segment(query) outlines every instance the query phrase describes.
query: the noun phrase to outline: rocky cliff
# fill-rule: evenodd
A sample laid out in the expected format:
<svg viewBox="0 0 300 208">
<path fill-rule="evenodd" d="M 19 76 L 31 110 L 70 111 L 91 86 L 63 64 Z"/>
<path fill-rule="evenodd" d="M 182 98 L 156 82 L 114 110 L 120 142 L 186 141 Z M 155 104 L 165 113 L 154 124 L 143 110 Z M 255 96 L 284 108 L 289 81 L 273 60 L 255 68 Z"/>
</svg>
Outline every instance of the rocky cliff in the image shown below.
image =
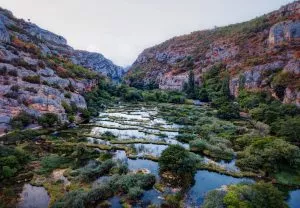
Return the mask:
<svg viewBox="0 0 300 208">
<path fill-rule="evenodd" d="M 195 75 L 197 84 L 201 85 L 203 73 L 208 71 L 214 65 L 221 62 L 226 65 L 226 69 L 230 74 L 230 89 L 232 94 L 237 96 L 239 87 L 242 81 L 245 88 L 249 90 L 257 90 L 266 89 L 271 91 L 274 96 L 286 103 L 295 103 L 300 107 L 300 1 L 296 1 L 282 7 L 278 10 L 254 19 L 250 21 L 208 30 L 194 32 L 190 34 L 173 38 L 153 47 L 144 50 L 138 57 L 126 75 L 126 80 L 130 85 L 138 87 L 143 87 L 154 84 L 162 89 L 181 90 L 188 77 L 188 71 L 193 70 Z"/>
<path fill-rule="evenodd" d="M 67 116 L 66 111 L 63 105 L 75 105 L 79 108 L 86 108 L 86 102 L 81 93 L 91 90 L 96 83 L 97 74 L 102 74 L 110 77 L 116 80 L 120 79 L 124 72 L 122 68 L 115 65 L 101 54 L 84 51 L 74 50 L 72 47 L 68 46 L 65 38 L 43 29 L 32 23 L 19 19 L 15 18 L 11 12 L 0 8 L 0 133 L 9 127 L 9 123 L 12 117 L 24 111 L 36 117 L 46 112 L 52 112 L 58 114 L 63 121 L 67 121 Z"/>
</svg>

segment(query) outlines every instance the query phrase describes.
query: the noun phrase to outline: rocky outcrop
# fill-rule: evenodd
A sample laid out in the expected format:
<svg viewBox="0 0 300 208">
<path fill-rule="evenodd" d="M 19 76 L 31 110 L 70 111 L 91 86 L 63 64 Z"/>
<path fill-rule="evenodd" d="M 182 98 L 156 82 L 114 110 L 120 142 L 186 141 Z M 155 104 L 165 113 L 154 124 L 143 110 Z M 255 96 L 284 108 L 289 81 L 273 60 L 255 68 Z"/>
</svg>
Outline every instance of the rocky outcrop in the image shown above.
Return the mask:
<svg viewBox="0 0 300 208">
<path fill-rule="evenodd" d="M 91 52 L 79 50 L 76 50 L 72 55 L 72 61 L 76 64 L 81 65 L 87 68 L 91 69 L 95 71 L 103 74 L 111 78 L 116 81 L 120 81 L 125 72 L 125 70 L 121 67 L 115 65 L 109 60 L 105 58 L 102 54 Z"/>
<path fill-rule="evenodd" d="M 1 20 L 0 23 L 0 42 L 9 42 L 10 40 L 10 36 L 5 26 Z"/>
<path fill-rule="evenodd" d="M 75 50 L 72 47 L 68 46 L 65 38 L 43 29 L 32 23 L 14 17 L 11 12 L 0 8 L 0 134 L 9 128 L 9 124 L 11 119 L 22 111 L 24 111 L 36 117 L 38 117 L 47 112 L 51 112 L 57 114 L 63 122 L 68 122 L 67 112 L 64 106 L 71 105 L 81 109 L 87 108 L 86 101 L 82 95 L 87 92 L 93 89 L 97 82 L 96 77 L 101 74 L 109 76 L 118 81 L 124 73 L 122 68 L 115 65 L 101 54 Z"/>
<path fill-rule="evenodd" d="M 192 69 L 194 71 L 196 83 L 201 85 L 203 74 L 211 69 L 215 65 L 221 63 L 225 65 L 230 77 L 230 90 L 233 96 L 238 96 L 240 85 L 249 90 L 268 90 L 274 95 L 274 91 L 272 81 L 275 76 L 283 70 L 295 74 L 293 81 L 286 86 L 286 91 L 283 102 L 290 103 L 297 103 L 297 96 L 299 93 L 299 85 L 297 81 L 300 69 L 299 64 L 300 54 L 299 50 L 300 46 L 300 2 L 296 1 L 275 11 L 247 22 L 240 23 L 214 29 L 194 32 L 190 34 L 173 38 L 153 47 L 146 49 L 140 54 L 127 73 L 125 77 L 126 82 L 133 86 L 144 86 L 150 83 L 155 83 L 162 89 L 181 90 L 188 79 L 187 72 Z"/>
<path fill-rule="evenodd" d="M 281 44 L 285 42 L 298 41 L 300 41 L 300 21 L 294 20 L 292 21 L 286 21 L 280 22 L 272 26 L 270 30 L 269 37 L 269 43 L 272 45 L 277 45 Z"/>
<path fill-rule="evenodd" d="M 67 40 L 63 37 L 55 34 L 49 31 L 43 29 L 34 24 L 30 23 L 27 23 L 26 25 L 25 23 L 23 29 L 27 32 L 32 36 L 37 38 L 42 41 L 45 41 L 59 45 L 67 45 Z"/>
</svg>

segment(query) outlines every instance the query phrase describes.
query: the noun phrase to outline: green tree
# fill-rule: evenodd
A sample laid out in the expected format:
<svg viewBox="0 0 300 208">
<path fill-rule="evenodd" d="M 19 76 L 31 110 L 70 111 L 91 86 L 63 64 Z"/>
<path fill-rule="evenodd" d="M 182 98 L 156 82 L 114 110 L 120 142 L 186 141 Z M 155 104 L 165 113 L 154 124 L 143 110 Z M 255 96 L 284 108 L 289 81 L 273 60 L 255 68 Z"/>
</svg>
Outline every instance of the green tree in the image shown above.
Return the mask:
<svg viewBox="0 0 300 208">
<path fill-rule="evenodd" d="M 161 156 L 159 159 L 159 165 L 160 173 L 162 174 L 166 172 L 170 172 L 175 178 L 171 182 L 175 184 L 189 185 L 192 180 L 196 170 L 196 166 L 197 162 L 199 162 L 197 158 L 195 157 L 193 153 L 191 153 L 181 146 L 177 145 L 170 145 L 167 149 L 163 151 Z"/>
<path fill-rule="evenodd" d="M 60 120 L 56 114 L 52 113 L 47 113 L 43 114 L 40 118 L 39 116 L 38 122 L 40 125 L 46 128 L 47 127 L 53 127 L 59 125 L 60 125 Z"/>
</svg>

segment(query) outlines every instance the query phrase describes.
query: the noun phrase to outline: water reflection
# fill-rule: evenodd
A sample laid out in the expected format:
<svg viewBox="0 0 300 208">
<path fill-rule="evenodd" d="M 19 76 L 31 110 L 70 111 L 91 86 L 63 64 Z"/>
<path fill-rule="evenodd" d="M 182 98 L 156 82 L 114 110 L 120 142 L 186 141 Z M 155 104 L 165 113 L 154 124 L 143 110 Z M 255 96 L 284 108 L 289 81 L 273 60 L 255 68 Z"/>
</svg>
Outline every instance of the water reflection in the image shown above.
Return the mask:
<svg viewBox="0 0 300 208">
<path fill-rule="evenodd" d="M 33 186 L 29 184 L 25 184 L 23 188 L 23 190 L 20 196 L 20 201 L 17 206 L 17 208 L 47 208 L 49 204 L 50 200 L 50 198 L 47 192 L 44 187 L 41 187 Z"/>
<path fill-rule="evenodd" d="M 250 179 L 244 178 L 236 178 L 229 176 L 207 171 L 197 171 L 197 172 L 195 176 L 195 183 L 192 187 L 188 192 L 186 198 L 186 203 L 191 207 L 198 207 L 203 203 L 206 193 L 209 191 L 219 188 L 224 185 L 236 184 L 242 182 L 254 182 Z"/>
<path fill-rule="evenodd" d="M 292 191 L 289 193 L 289 197 L 287 202 L 290 208 L 299 208 L 300 206 L 300 189 L 298 190 Z"/>
</svg>

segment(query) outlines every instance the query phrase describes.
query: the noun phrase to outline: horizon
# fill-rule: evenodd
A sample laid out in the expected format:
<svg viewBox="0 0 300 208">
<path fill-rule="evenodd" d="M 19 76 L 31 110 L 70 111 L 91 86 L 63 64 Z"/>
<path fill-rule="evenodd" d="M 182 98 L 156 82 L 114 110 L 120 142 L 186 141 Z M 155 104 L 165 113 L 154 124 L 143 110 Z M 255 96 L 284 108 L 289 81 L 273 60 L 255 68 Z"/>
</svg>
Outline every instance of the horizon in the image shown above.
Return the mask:
<svg viewBox="0 0 300 208">
<path fill-rule="evenodd" d="M 262 2 L 258 0 L 250 2 L 241 2 L 237 0 L 232 0 L 225 2 L 218 0 L 214 0 L 209 3 L 203 1 L 189 0 L 190 4 L 183 4 L 179 1 L 176 2 L 168 0 L 162 3 L 157 0 L 151 2 L 136 0 L 120 2 L 116 0 L 108 2 L 91 0 L 89 5 L 84 5 L 86 10 L 82 11 L 82 3 L 78 0 L 68 3 L 69 1 L 62 2 L 55 0 L 50 2 L 33 0 L 21 3 L 16 0 L 4 0 L 0 6 L 11 11 L 18 18 L 28 20 L 42 28 L 64 37 L 67 41 L 69 45 L 76 49 L 100 53 L 117 65 L 124 67 L 130 66 L 144 49 L 157 45 L 173 37 L 188 34 L 195 31 L 210 29 L 216 26 L 220 27 L 232 24 L 248 21 L 254 18 L 268 13 L 278 9 L 284 5 L 294 1 L 288 0 L 266 0 Z M 183 13 L 179 22 L 177 12 Z M 112 9 L 118 11 L 111 14 Z M 218 13 L 218 15 L 213 15 L 213 12 Z M 204 17 L 208 16 L 210 17 L 204 20 Z M 106 17 L 105 21 L 100 17 Z M 155 22 L 162 19 L 164 21 Z M 33 3 L 37 6 L 32 7 Z"/>
</svg>

